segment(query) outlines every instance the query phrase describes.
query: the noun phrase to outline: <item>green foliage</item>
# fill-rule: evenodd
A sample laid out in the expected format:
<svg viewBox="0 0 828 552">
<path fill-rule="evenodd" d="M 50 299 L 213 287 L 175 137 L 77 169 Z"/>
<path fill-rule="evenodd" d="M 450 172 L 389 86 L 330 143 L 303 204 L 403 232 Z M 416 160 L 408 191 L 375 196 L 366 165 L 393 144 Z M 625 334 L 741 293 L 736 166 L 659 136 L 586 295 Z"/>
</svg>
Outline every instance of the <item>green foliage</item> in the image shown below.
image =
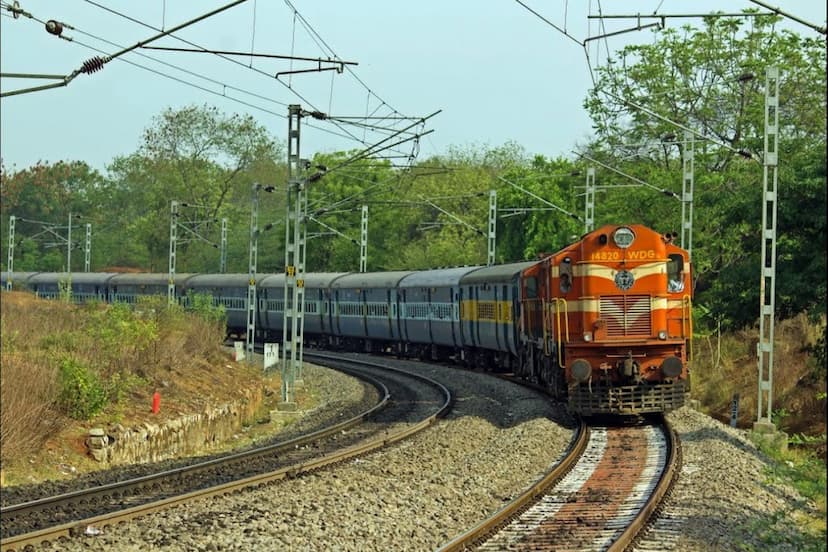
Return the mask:
<svg viewBox="0 0 828 552">
<path fill-rule="evenodd" d="M 78 332 L 72 331 L 62 331 L 60 332 L 53 332 L 42 336 L 39 340 L 39 347 L 47 351 L 66 352 L 74 352 L 79 350 L 82 346 L 84 336 Z"/>
<path fill-rule="evenodd" d="M 793 449 L 783 450 L 760 442 L 759 446 L 763 452 L 774 461 L 766 468 L 765 475 L 772 481 L 778 481 L 796 488 L 800 495 L 811 501 L 816 511 L 811 510 L 811 505 L 803 505 L 803 510 L 810 510 L 813 517 L 809 527 L 804 523 L 797 523 L 806 529 L 794 537 L 784 528 L 790 528 L 790 518 L 783 520 L 783 524 L 763 528 L 763 537 L 768 544 L 788 542 L 793 538 L 798 539 L 799 550 L 825 550 L 826 529 L 825 525 L 826 509 L 826 491 L 828 483 L 825 461 L 818 458 L 810 451 L 801 449 Z"/>
<path fill-rule="evenodd" d="M 121 405 L 127 394 L 137 388 L 140 388 L 149 385 L 146 380 L 138 375 L 130 372 L 114 373 L 106 382 L 106 392 L 108 400 L 115 405 Z"/>
<path fill-rule="evenodd" d="M 828 348 L 826 344 L 826 326 L 823 324 L 822 330 L 818 338 L 816 343 L 811 350 L 814 359 L 813 370 L 814 377 L 816 381 L 825 381 L 826 377 L 828 374 Z"/>
<path fill-rule="evenodd" d="M 122 303 L 114 303 L 104 308 L 92 311 L 87 326 L 87 333 L 92 339 L 96 345 L 96 354 L 104 374 L 109 377 L 116 373 L 123 372 L 142 360 L 141 354 L 158 338 L 158 326 L 156 320 L 152 318 L 146 318 L 139 312 L 134 312 L 129 305 Z"/>
<path fill-rule="evenodd" d="M 188 294 L 189 303 L 191 311 L 203 319 L 213 324 L 222 325 L 226 324 L 226 315 L 224 305 L 215 303 L 212 295 L 205 293 L 195 293 L 190 290 Z"/>
<path fill-rule="evenodd" d="M 72 292 L 71 279 L 63 279 L 58 282 L 59 294 L 59 299 L 67 303 L 72 303 Z"/>
<path fill-rule="evenodd" d="M 253 182 L 267 174 L 266 185 L 281 171 L 276 169 L 276 161 L 282 158 L 282 149 L 263 127 L 247 116 L 221 114 L 215 107 L 190 106 L 177 109 L 167 109 L 145 130 L 142 147 L 134 154 L 116 159 L 109 168 L 113 176 L 109 190 L 117 219 L 125 221 L 118 244 L 112 244 L 114 256 L 123 258 L 122 264 L 133 264 L 136 256 L 143 266 L 154 272 L 166 266 L 169 250 L 170 204 L 173 199 L 180 203 L 177 223 L 193 231 L 188 238 L 200 237 L 180 243 L 177 251 L 179 271 L 184 267 L 190 272 L 218 271 L 219 265 L 220 218 L 227 218 L 233 239 L 228 245 L 237 251 L 228 253 L 228 259 L 246 260 L 247 238 L 245 230 L 249 224 L 250 192 Z"/>
<path fill-rule="evenodd" d="M 789 444 L 796 445 L 804 445 L 813 444 L 826 443 L 826 434 L 815 436 L 811 436 L 799 433 L 795 433 L 789 437 Z"/>
<path fill-rule="evenodd" d="M 777 428 L 781 428 L 784 420 L 790 416 L 790 413 L 784 408 L 780 408 L 778 409 L 774 409 L 771 414 L 771 421 Z"/>
<path fill-rule="evenodd" d="M 654 191 L 663 188 L 681 194 L 683 158 L 690 147 L 682 131 L 668 120 L 700 132 L 709 139 L 694 138 L 694 214 L 693 257 L 696 299 L 721 316 L 722 327 L 733 330 L 751 324 L 758 316 L 757 290 L 760 274 L 764 134 L 765 70 L 772 65 L 780 68 L 780 125 L 785 129 L 779 136 L 776 306 L 779 317 L 787 318 L 805 310 L 824 311 L 826 258 L 826 92 L 825 43 L 775 28 L 775 18 L 770 18 L 721 18 L 707 18 L 703 30 L 687 26 L 660 31 L 655 42 L 625 47 L 599 71 L 601 76 L 586 102 L 598 134 L 588 148 L 592 157 L 651 186 L 623 189 L 623 193 L 607 191 L 596 208 L 596 222 L 633 220 L 661 230 L 677 230 L 681 223 L 679 203 Z M 599 186 L 617 182 L 618 173 L 597 170 L 596 181 Z M 736 149 L 751 153 L 751 161 L 733 153 Z"/>
<path fill-rule="evenodd" d="M 17 221 L 15 229 L 14 267 L 16 271 L 53 271 L 66 270 L 66 248 L 49 248 L 53 238 L 44 239 L 44 228 L 49 225 L 56 229 L 58 235 L 66 237 L 67 216 L 71 212 L 90 222 L 94 219 L 94 190 L 102 185 L 103 177 L 84 162 L 78 161 L 59 161 L 55 163 L 38 163 L 34 166 L 17 171 L 11 171 L 0 165 L 0 224 L 3 236 L 8 236 L 9 216 L 45 223 Z M 0 248 L 3 266 L 7 260 L 7 240 L 3 238 Z M 77 268 L 82 261 L 82 256 L 73 263 L 73 268 Z M 73 243 L 78 238 L 73 235 Z"/>
<path fill-rule="evenodd" d="M 0 329 L 0 350 L 2 350 L 10 353 L 18 350 L 21 340 L 20 332 L 16 330 L 7 329 L 4 323 Z"/>
<path fill-rule="evenodd" d="M 79 420 L 88 420 L 103 411 L 107 404 L 107 393 L 99 377 L 92 369 L 76 359 L 67 356 L 60 363 L 59 379 L 60 383 L 59 403 L 63 412 L 72 418 Z"/>
</svg>

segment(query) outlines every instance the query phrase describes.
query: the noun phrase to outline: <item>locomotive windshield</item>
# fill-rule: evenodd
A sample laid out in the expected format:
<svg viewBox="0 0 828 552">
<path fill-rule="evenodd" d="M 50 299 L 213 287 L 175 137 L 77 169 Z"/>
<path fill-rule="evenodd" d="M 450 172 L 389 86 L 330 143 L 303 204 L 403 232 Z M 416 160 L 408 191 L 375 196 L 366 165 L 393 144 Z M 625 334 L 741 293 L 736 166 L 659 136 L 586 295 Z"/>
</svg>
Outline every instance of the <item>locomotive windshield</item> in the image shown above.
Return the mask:
<svg viewBox="0 0 828 552">
<path fill-rule="evenodd" d="M 668 292 L 680 292 L 684 290 L 683 263 L 683 257 L 679 254 L 670 254 L 667 264 L 668 288 Z"/>
</svg>

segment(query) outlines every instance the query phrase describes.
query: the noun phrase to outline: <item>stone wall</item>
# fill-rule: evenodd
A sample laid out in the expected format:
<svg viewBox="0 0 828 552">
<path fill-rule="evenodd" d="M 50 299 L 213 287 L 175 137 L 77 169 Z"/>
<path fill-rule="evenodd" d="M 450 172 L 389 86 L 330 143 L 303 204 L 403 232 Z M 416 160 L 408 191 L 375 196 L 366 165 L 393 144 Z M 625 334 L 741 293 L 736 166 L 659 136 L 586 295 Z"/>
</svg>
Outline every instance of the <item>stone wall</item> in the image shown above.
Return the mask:
<svg viewBox="0 0 828 552">
<path fill-rule="evenodd" d="M 185 415 L 161 424 L 145 422 L 136 427 L 128 428 L 118 424 L 106 429 L 96 428 L 90 430 L 87 445 L 91 455 L 98 461 L 112 466 L 155 461 L 176 457 L 192 455 L 209 450 L 238 434 L 244 425 L 253 421 L 255 414 L 262 404 L 262 393 L 260 389 L 245 392 L 245 399 L 214 407 L 210 407 L 201 412 Z"/>
</svg>

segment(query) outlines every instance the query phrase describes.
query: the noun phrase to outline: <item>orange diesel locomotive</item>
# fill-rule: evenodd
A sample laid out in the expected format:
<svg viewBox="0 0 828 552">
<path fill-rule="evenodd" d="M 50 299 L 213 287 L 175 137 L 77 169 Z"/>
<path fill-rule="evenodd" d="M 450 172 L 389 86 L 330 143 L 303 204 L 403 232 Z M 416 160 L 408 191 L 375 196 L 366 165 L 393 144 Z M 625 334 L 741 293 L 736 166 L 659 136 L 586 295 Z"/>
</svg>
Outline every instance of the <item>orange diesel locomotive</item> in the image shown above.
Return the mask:
<svg viewBox="0 0 828 552">
<path fill-rule="evenodd" d="M 586 415 L 607 414 L 635 414 L 670 411 L 683 405 L 690 386 L 688 363 L 690 356 L 691 326 L 691 279 L 689 253 L 673 243 L 674 234 L 662 235 L 641 225 L 607 225 L 585 235 L 579 240 L 524 271 L 522 279 L 522 319 L 524 354 L 518 365 L 520 375 L 542 382 L 559 396 L 566 395 L 573 411 Z"/>
</svg>

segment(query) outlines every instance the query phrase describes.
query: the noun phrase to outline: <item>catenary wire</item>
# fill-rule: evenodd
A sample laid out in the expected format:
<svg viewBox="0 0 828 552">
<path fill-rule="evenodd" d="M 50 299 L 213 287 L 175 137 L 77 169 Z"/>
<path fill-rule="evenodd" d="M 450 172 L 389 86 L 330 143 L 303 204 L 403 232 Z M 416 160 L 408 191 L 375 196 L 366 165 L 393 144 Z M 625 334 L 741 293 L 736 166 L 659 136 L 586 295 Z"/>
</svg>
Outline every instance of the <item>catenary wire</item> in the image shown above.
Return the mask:
<svg viewBox="0 0 828 552">
<path fill-rule="evenodd" d="M 225 60 L 268 77 L 275 80 L 287 88 L 300 99 L 314 110 L 319 111 L 319 109 L 299 92 L 284 82 L 261 70 L 254 67 L 250 67 L 232 58 L 222 54 L 213 54 Z M 154 30 L 158 30 L 156 27 L 133 17 L 103 5 L 93 0 L 83 0 L 87 3 L 140 25 Z M 333 124 L 338 127 L 349 138 L 364 145 L 369 145 L 367 143 L 334 122 Z M 203 46 L 174 35 L 169 35 L 173 38 L 202 50 L 206 50 Z M 313 128 L 320 128 L 313 125 L 307 125 Z"/>
</svg>

